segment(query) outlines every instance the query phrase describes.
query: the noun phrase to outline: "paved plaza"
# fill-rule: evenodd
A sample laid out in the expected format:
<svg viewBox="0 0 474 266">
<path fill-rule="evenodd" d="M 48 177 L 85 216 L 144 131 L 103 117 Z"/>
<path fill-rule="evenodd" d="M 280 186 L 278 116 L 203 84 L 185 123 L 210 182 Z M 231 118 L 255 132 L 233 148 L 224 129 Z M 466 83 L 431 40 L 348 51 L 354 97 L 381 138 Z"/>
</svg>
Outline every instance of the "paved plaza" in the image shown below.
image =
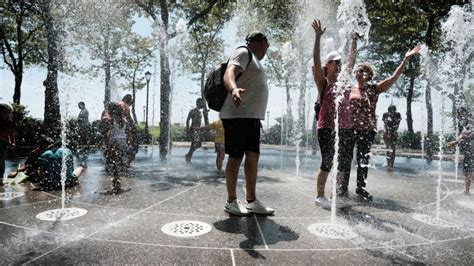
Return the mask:
<svg viewBox="0 0 474 266">
<path fill-rule="evenodd" d="M 397 158 L 395 172 L 387 172 L 383 167 L 384 157 L 374 156 L 369 174 L 367 190 L 373 194 L 374 200 L 368 203 L 357 200 L 353 194 L 348 207 L 337 211 L 337 223 L 349 228 L 355 236 L 345 239 L 328 238 L 315 235 L 308 228 L 317 223 L 330 222 L 331 211 L 314 205 L 315 174 L 320 162 L 319 155 L 301 154 L 298 176 L 295 167 L 295 152 L 266 148 L 262 150 L 257 191 L 260 200 L 275 209 L 275 216 L 232 217 L 223 211 L 226 195 L 225 178 L 215 175 L 215 154 L 213 149 L 195 151 L 191 165 L 186 165 L 184 155 L 187 151 L 186 147 L 174 148 L 167 163 L 160 162 L 157 149 L 140 150 L 129 176 L 122 178 L 122 185 L 131 190 L 116 197 L 97 193 L 111 187 L 110 180 L 104 172 L 101 154 L 95 151 L 87 160 L 88 167 L 81 179 L 80 185 L 66 192 L 64 207 L 72 208 L 71 215 L 80 214 L 80 208 L 88 212 L 82 216 L 64 221 L 46 221 L 38 219 L 37 214 L 62 207 L 61 191 L 48 192 L 32 191 L 30 183 L 0 187 L 0 192 L 10 197 L 0 202 L 0 254 L 3 264 L 161 264 L 243 265 L 250 264 L 309 264 L 313 265 L 386 264 L 433 264 L 472 265 L 474 261 L 473 221 L 474 215 L 474 197 L 462 195 L 461 168 L 458 181 L 454 177 L 455 170 L 452 162 L 444 162 L 440 175 L 437 161 L 425 165 L 420 159 Z M 423 214 L 433 218 L 438 214 L 444 225 L 433 225 L 413 218 Z M 437 179 L 442 177 L 439 211 L 437 213 Z M 241 171 L 238 188 L 239 197 L 243 200 L 243 180 Z M 355 191 L 355 173 L 352 172 L 349 192 Z M 20 161 L 7 161 L 7 167 L 13 167 Z M 327 181 L 326 194 L 329 195 L 331 182 Z M 169 235 L 164 232 L 167 227 L 174 234 Z"/>
</svg>

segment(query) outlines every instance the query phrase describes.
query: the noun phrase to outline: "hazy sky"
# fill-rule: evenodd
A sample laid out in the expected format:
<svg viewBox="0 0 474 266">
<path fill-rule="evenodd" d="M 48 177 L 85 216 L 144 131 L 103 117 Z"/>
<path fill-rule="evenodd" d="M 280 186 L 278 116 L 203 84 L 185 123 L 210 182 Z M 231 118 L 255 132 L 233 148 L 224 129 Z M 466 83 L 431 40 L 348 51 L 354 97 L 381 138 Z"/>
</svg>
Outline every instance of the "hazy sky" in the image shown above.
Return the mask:
<svg viewBox="0 0 474 266">
<path fill-rule="evenodd" d="M 79 112 L 77 102 L 84 101 L 90 113 L 90 120 L 99 119 L 103 107 L 104 87 L 104 81 L 100 78 L 96 78 L 80 75 L 69 76 L 60 73 L 59 82 L 61 109 L 62 114 L 71 117 L 76 117 Z M 184 124 L 188 111 L 195 106 L 195 100 L 199 94 L 199 82 L 191 80 L 189 74 L 177 73 L 181 76 L 175 75 L 173 81 L 174 85 L 171 122 Z M 26 106 L 32 116 L 38 118 L 43 118 L 44 90 L 42 83 L 46 76 L 46 68 L 33 67 L 26 70 L 23 77 L 21 103 Z M 159 125 L 159 74 L 159 61 L 155 59 L 153 65 L 149 70 L 153 74 L 150 84 L 149 121 L 150 125 L 154 121 L 154 125 Z M 270 116 L 269 122 L 270 126 L 276 123 L 275 118 L 279 117 L 286 108 L 284 89 L 270 82 L 270 95 L 268 109 Z M 382 128 L 383 124 L 380 119 L 390 103 L 393 101 L 403 118 L 400 128 L 402 130 L 406 129 L 405 113 L 406 102 L 402 99 L 394 99 L 382 95 L 378 101 L 377 114 L 379 118 L 378 127 Z M 0 102 L 11 102 L 14 85 L 14 78 L 8 68 L 0 69 Z M 226 55 L 230 55 L 234 47 L 244 44 L 243 40 L 237 37 L 237 30 L 235 21 L 227 26 L 223 33 L 226 44 Z M 424 101 L 413 103 L 414 129 L 419 131 L 425 128 L 424 107 Z M 136 32 L 143 35 L 150 35 L 152 30 L 150 19 L 142 18 L 137 18 L 133 29 Z M 142 90 L 137 92 L 136 104 L 138 121 L 143 121 L 143 106 L 145 106 L 146 92 Z M 441 97 L 433 92 L 435 119 L 435 131 L 441 124 L 441 119 L 439 115 L 441 106 Z M 313 84 L 307 96 L 307 112 L 312 121 L 314 114 L 312 109 L 316 96 L 316 88 Z M 218 116 L 217 112 L 211 111 L 210 116 L 211 121 L 215 120 Z M 298 96 L 296 91 L 293 95 L 293 104 L 297 102 Z M 153 121 L 153 97 L 155 93 L 154 118 Z M 313 41 L 314 36 L 308 36 L 309 40 Z M 119 91 L 121 96 L 127 92 Z M 447 119 L 445 125 L 451 125 Z M 309 28 L 311 21 L 306 21 Z M 266 127 L 267 121 L 262 123 Z M 294 115 L 298 114 L 295 109 Z"/>
</svg>

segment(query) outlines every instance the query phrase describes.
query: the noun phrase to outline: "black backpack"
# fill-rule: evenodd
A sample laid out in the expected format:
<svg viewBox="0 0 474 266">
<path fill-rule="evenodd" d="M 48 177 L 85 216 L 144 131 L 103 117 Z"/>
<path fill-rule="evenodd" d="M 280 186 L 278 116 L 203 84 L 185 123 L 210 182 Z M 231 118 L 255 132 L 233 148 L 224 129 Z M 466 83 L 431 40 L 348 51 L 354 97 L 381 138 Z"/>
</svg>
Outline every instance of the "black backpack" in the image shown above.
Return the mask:
<svg viewBox="0 0 474 266">
<path fill-rule="evenodd" d="M 212 70 L 211 70 L 207 76 L 205 85 L 204 90 L 204 95 L 210 109 L 214 110 L 219 112 L 224 104 L 226 97 L 228 93 L 225 87 L 224 82 L 224 76 L 228 63 L 229 59 L 227 62 L 219 64 Z M 243 48 L 247 48 L 249 55 L 249 61 L 247 65 L 248 66 L 252 60 L 252 54 L 247 46 L 241 46 L 236 49 Z M 238 79 L 242 73 L 236 78 Z"/>
</svg>

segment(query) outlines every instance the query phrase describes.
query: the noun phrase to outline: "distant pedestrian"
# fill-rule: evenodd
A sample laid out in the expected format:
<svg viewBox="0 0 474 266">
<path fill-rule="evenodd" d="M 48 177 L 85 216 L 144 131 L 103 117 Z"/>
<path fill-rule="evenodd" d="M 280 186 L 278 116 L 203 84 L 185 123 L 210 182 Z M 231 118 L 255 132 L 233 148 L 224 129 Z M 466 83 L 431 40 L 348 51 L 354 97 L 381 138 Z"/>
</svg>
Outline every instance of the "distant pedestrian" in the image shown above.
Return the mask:
<svg viewBox="0 0 474 266">
<path fill-rule="evenodd" d="M 9 145 L 15 146 L 15 135 L 14 133 L 15 129 L 15 125 L 12 119 L 12 109 L 9 105 L 1 103 L 0 106 L 0 185 L 3 185 L 3 179 L 5 171 L 5 160 L 7 149 Z"/>
<path fill-rule="evenodd" d="M 202 115 L 200 110 L 205 107 L 205 101 L 201 98 L 196 99 L 196 107 L 190 110 L 187 117 L 186 122 L 186 128 L 188 135 L 191 139 L 191 145 L 189 150 L 185 157 L 187 163 L 190 163 L 193 154 L 195 150 L 201 147 L 202 143 L 201 136 L 201 132 L 200 128 L 202 119 Z"/>
<path fill-rule="evenodd" d="M 383 137 L 386 148 L 389 149 L 386 154 L 387 162 L 387 170 L 394 170 L 394 163 L 396 155 L 396 148 L 398 137 L 398 130 L 400 123 L 402 119 L 400 113 L 396 111 L 396 107 L 393 105 L 388 106 L 388 112 L 384 113 L 382 118 L 384 125 L 385 131 Z"/>
<path fill-rule="evenodd" d="M 88 151 L 89 153 L 90 139 L 90 130 L 89 113 L 86 107 L 85 108 L 85 103 L 81 101 L 81 102 L 78 103 L 78 107 L 80 110 L 80 112 L 78 116 L 78 144 L 81 145 L 86 146 L 78 153 L 85 155 Z"/>
</svg>

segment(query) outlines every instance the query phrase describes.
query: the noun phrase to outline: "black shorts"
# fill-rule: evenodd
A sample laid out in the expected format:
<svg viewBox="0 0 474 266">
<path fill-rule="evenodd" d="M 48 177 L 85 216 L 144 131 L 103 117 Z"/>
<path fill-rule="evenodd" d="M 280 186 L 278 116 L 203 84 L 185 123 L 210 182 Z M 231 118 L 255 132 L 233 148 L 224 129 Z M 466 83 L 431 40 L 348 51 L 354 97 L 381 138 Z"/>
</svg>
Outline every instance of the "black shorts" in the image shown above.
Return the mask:
<svg viewBox="0 0 474 266">
<path fill-rule="evenodd" d="M 229 155 L 230 158 L 243 158 L 245 152 L 249 151 L 257 153 L 260 153 L 260 135 L 261 123 L 259 119 L 245 118 L 238 118 L 234 119 L 222 119 L 224 129 L 225 141 L 225 153 Z"/>
<path fill-rule="evenodd" d="M 318 129 L 318 139 L 320 147 L 321 153 L 321 163 L 320 170 L 327 172 L 331 170 L 333 162 L 333 160 L 335 152 L 334 146 L 335 142 L 335 133 L 334 129 L 326 128 L 320 128 L 322 129 Z"/>
</svg>

